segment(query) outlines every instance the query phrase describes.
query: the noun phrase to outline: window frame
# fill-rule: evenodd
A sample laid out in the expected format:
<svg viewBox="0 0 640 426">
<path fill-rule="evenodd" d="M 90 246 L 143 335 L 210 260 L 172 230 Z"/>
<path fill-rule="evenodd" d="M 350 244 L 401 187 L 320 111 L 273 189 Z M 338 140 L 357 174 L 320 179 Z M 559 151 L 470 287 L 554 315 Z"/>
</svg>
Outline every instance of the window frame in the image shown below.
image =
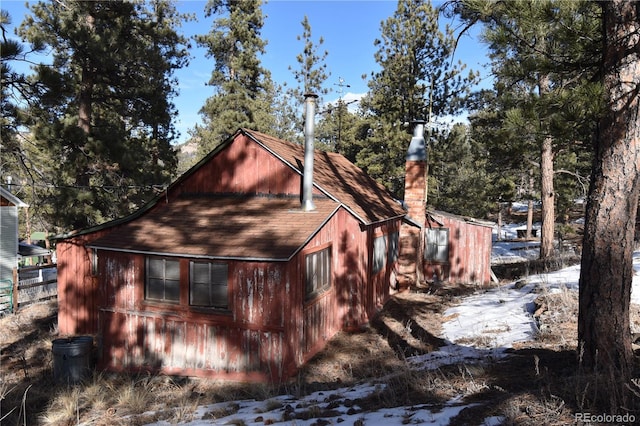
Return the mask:
<svg viewBox="0 0 640 426">
<path fill-rule="evenodd" d="M 207 261 L 203 260 L 189 260 L 189 307 L 199 309 L 210 309 L 222 311 L 228 311 L 230 303 L 229 290 L 229 267 L 228 263 Z M 200 286 L 207 285 L 208 291 L 211 304 L 200 304 L 194 303 L 194 286 Z M 195 269 L 199 265 L 207 265 L 208 269 L 208 283 L 199 282 L 195 282 L 196 274 Z M 215 297 L 212 292 L 217 287 L 224 287 L 224 291 L 225 297 L 224 304 L 216 304 L 212 302 Z M 221 271 L 218 269 L 224 269 L 223 275 L 224 285 L 213 282 Z"/>
<path fill-rule="evenodd" d="M 438 263 L 449 263 L 450 228 L 449 228 L 439 227 L 441 228 L 426 228 L 425 233 L 424 258 L 426 261 Z M 442 239 L 444 234 L 444 242 Z"/>
<path fill-rule="evenodd" d="M 399 231 L 395 231 L 387 234 L 380 234 L 374 238 L 373 246 L 371 271 L 372 275 L 376 275 L 388 265 L 392 265 L 399 259 Z M 381 245 L 380 241 L 385 243 Z"/>
<path fill-rule="evenodd" d="M 181 305 L 181 270 L 180 259 L 168 257 L 154 256 L 145 256 L 144 300 L 147 302 L 160 303 L 174 305 Z M 162 298 L 158 298 L 150 296 L 150 286 L 153 284 L 151 280 L 161 280 L 163 283 L 163 287 L 162 291 L 164 295 Z M 151 276 L 151 271 L 152 267 L 151 262 L 162 261 L 162 277 Z M 166 297 L 167 291 L 167 283 L 168 281 L 177 285 L 176 291 L 177 295 L 176 299 Z M 172 276 L 167 279 L 167 263 L 169 262 L 177 268 L 177 277 Z"/>
<path fill-rule="evenodd" d="M 333 286 L 332 247 L 330 244 L 312 251 L 306 252 L 303 258 L 303 277 L 305 301 L 309 301 L 330 290 Z M 323 262 L 322 266 L 327 266 L 320 272 L 323 276 L 320 280 L 327 281 L 320 284 L 321 285 L 311 283 L 309 274 L 310 266 L 310 261 L 319 257 L 321 262 Z"/>
</svg>

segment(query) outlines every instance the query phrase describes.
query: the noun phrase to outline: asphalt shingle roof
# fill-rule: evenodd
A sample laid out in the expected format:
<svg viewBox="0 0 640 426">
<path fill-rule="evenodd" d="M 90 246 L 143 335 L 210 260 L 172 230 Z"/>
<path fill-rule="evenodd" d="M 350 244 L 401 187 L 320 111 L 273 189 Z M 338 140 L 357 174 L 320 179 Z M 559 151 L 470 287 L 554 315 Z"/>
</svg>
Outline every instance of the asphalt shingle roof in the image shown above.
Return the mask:
<svg viewBox="0 0 640 426">
<path fill-rule="evenodd" d="M 314 197 L 315 212 L 302 212 L 299 197 L 226 194 L 183 195 L 177 198 L 159 198 L 142 210 L 112 223 L 118 227 L 92 243 L 92 247 L 131 252 L 154 253 L 161 255 L 182 255 L 194 257 L 265 260 L 287 260 L 303 247 L 306 243 L 339 208 L 345 208 L 362 223 L 367 225 L 403 216 L 405 211 L 386 189 L 341 155 L 315 150 L 313 183 L 324 196 Z M 304 147 L 252 130 L 240 129 L 234 136 L 217 148 L 197 165 L 170 186 L 169 191 L 223 149 L 240 134 L 244 134 L 270 152 L 302 176 L 304 159 Z"/>
<path fill-rule="evenodd" d="M 266 260 L 288 260 L 314 235 L 340 206 L 335 201 L 325 198 L 315 200 L 316 210 L 312 212 L 302 212 L 299 198 L 215 196 L 181 198 L 152 210 L 145 215 L 118 228 L 117 232 L 112 232 L 93 242 L 92 247 L 168 255 L 185 255 L 195 257 Z"/>
<path fill-rule="evenodd" d="M 341 203 L 365 224 L 375 223 L 395 217 L 402 216 L 406 213 L 402 207 L 385 188 L 340 154 L 316 150 L 314 156 L 314 169 L 313 180 L 315 185 L 329 196 L 335 199 Z M 242 129 L 241 131 L 266 147 L 296 170 L 302 175 L 303 169 L 299 166 L 304 163 L 304 146 L 292 143 L 252 130 Z"/>
</svg>

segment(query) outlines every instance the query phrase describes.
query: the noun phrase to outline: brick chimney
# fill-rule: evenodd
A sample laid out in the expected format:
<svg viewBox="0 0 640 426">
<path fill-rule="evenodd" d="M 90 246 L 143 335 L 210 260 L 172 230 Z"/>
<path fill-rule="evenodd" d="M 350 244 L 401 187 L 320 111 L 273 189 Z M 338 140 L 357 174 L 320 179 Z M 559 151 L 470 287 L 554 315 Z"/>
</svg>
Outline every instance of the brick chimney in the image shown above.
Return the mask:
<svg viewBox="0 0 640 426">
<path fill-rule="evenodd" d="M 426 217 L 427 171 L 427 161 L 426 146 L 424 136 L 425 121 L 413 121 L 413 135 L 406 155 L 405 176 L 405 188 L 404 203 L 407 210 L 407 222 L 402 225 L 400 232 L 399 272 L 398 287 L 400 291 L 407 290 L 411 287 L 424 284 L 423 271 L 422 271 L 424 247 L 424 228 Z"/>
</svg>

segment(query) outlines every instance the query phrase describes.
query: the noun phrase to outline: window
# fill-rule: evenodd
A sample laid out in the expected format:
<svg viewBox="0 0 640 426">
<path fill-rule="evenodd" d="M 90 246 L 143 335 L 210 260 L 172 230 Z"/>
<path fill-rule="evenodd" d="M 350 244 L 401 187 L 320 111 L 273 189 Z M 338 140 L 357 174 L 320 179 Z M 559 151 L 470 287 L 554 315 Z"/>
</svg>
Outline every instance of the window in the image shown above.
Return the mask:
<svg viewBox="0 0 640 426">
<path fill-rule="evenodd" d="M 190 262 L 190 302 L 191 306 L 210 307 L 224 309 L 228 308 L 228 265 L 223 263 Z"/>
<path fill-rule="evenodd" d="M 91 252 L 91 275 L 93 276 L 97 276 L 98 274 L 98 250 L 92 247 Z"/>
<path fill-rule="evenodd" d="M 329 288 L 331 284 L 331 247 L 328 247 L 322 250 L 308 254 L 305 258 L 305 288 L 306 298 L 308 299 Z"/>
<path fill-rule="evenodd" d="M 427 260 L 439 262 L 448 262 L 449 231 L 447 228 L 430 228 L 426 230 L 425 259 Z"/>
<path fill-rule="evenodd" d="M 391 263 L 395 262 L 398 258 L 399 254 L 399 232 L 396 232 L 388 235 L 388 262 Z"/>
<path fill-rule="evenodd" d="M 180 299 L 180 264 L 178 260 L 160 258 L 148 257 L 146 263 L 145 299 L 149 300 L 174 303 L 179 303 Z"/>
<path fill-rule="evenodd" d="M 375 274 L 382 270 L 386 264 L 387 254 L 387 237 L 383 235 L 375 238 L 374 243 L 373 258 L 373 262 L 372 273 Z"/>
<path fill-rule="evenodd" d="M 372 273 L 375 274 L 382 270 L 388 262 L 390 264 L 394 263 L 398 258 L 399 250 L 399 233 L 397 232 L 391 234 L 379 236 L 374 240 L 374 247 L 373 260 Z"/>
</svg>

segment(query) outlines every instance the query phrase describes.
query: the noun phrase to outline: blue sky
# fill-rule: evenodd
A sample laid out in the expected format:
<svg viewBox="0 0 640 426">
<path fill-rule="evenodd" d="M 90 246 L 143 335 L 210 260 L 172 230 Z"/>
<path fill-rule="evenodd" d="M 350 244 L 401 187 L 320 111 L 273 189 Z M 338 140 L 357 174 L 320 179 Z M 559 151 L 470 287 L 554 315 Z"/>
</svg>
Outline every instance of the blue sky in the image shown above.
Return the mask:
<svg viewBox="0 0 640 426">
<path fill-rule="evenodd" d="M 288 69 L 289 65 L 296 68 L 296 57 L 302 50 L 303 42 L 296 39 L 302 32 L 301 20 L 308 15 L 312 31 L 312 38 L 317 42 L 320 36 L 324 38 L 323 49 L 329 51 L 326 61 L 330 75 L 327 85 L 333 92 L 324 97 L 325 101 L 336 100 L 340 95 L 339 78 L 344 80 L 342 91 L 342 97 L 346 100 L 354 99 L 367 91 L 367 80 L 360 78 L 364 73 L 368 76 L 379 68 L 373 57 L 376 50 L 373 41 L 380 36 L 380 23 L 394 14 L 398 2 L 391 0 L 271 0 L 263 6 L 265 22 L 261 35 L 267 42 L 266 53 L 262 58 L 262 65 L 271 72 L 273 80 L 280 85 L 287 82 L 289 86 L 296 86 L 293 74 Z M 198 111 L 213 91 L 206 83 L 210 77 L 213 66 L 212 59 L 205 58 L 205 51 L 192 43 L 190 66 L 175 73 L 179 83 L 179 96 L 173 100 L 179 113 L 175 124 L 181 135 L 179 143 L 188 138 L 188 131 L 201 121 Z M 195 14 L 198 21 L 186 22 L 181 29 L 186 36 L 210 32 L 213 19 L 204 17 L 205 0 L 178 1 L 178 9 L 182 12 Z M 465 36 L 461 40 L 455 56 L 474 70 L 480 70 L 488 61 L 485 48 L 472 36 Z M 27 11 L 24 0 L 2 0 L 1 8 L 8 11 L 15 26 L 19 25 Z"/>
</svg>

